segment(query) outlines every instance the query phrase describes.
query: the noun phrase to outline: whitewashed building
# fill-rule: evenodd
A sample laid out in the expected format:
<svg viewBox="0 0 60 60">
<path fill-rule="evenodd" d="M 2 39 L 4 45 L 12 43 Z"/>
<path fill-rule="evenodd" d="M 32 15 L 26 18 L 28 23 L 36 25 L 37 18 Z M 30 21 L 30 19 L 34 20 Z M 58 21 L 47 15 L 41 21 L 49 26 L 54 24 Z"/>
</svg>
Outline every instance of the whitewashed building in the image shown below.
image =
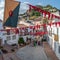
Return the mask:
<svg viewBox="0 0 60 60">
<path fill-rule="evenodd" d="M 20 34 L 16 34 L 12 32 L 14 31 L 9 31 L 11 32 L 7 33 L 8 32 L 3 29 L 3 23 L 0 19 L 0 45 L 2 45 L 6 44 L 6 43 L 11 45 L 12 44 L 17 44 L 18 43 L 19 35 Z"/>
<path fill-rule="evenodd" d="M 47 40 L 50 46 L 55 53 L 58 58 L 60 59 L 60 27 L 58 23 L 57 27 L 55 24 L 53 25 L 50 27 L 51 26 L 47 26 L 48 35 Z M 52 23 L 55 22 L 60 22 L 59 19 L 54 19 L 52 22 Z"/>
</svg>

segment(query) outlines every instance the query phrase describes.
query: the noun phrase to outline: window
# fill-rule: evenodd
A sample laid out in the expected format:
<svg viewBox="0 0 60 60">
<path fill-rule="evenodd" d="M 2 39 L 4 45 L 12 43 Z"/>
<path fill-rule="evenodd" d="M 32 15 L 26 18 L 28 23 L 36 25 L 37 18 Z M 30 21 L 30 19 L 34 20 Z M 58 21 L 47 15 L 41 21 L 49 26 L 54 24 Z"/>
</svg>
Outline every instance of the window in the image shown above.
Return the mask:
<svg viewBox="0 0 60 60">
<path fill-rule="evenodd" d="M 59 54 L 60 52 L 60 45 L 58 51 L 59 49 Z"/>
<path fill-rule="evenodd" d="M 10 35 L 10 31 L 7 31 L 7 35 Z"/>
<path fill-rule="evenodd" d="M 59 38 L 57 34 L 54 34 L 54 40 L 56 41 L 60 40 L 57 38 Z"/>
<path fill-rule="evenodd" d="M 3 35 L 7 35 L 7 33 L 3 33 Z"/>
<path fill-rule="evenodd" d="M 7 40 L 11 40 L 11 36 L 7 36 L 6 38 Z"/>
<path fill-rule="evenodd" d="M 16 39 L 16 35 L 13 35 L 12 38 L 13 40 Z"/>
</svg>

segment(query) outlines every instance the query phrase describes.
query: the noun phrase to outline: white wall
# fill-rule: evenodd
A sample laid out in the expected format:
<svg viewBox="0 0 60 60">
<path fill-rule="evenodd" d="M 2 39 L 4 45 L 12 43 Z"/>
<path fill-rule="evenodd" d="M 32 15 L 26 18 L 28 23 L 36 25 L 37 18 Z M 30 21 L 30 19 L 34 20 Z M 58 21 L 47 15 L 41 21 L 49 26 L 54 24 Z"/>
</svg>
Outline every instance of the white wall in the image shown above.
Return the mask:
<svg viewBox="0 0 60 60">
<path fill-rule="evenodd" d="M 17 44 L 18 43 L 19 35 L 17 33 L 16 35 L 14 34 L 13 35 L 10 35 L 11 39 L 12 40 L 8 40 L 7 43 L 11 45 L 12 44 Z M 17 39 L 13 39 L 13 37 L 14 35 L 17 37 L 15 38 Z"/>
<path fill-rule="evenodd" d="M 19 35 L 17 34 L 12 34 L 8 35 L 2 35 L 2 44 L 5 44 L 5 40 L 8 42 L 6 43 L 11 45 L 12 44 L 17 44 L 18 43 Z M 13 40 L 13 36 L 16 36 L 15 40 L 14 38 Z M 10 37 L 9 41 L 8 39 L 7 41 L 7 37 Z"/>
<path fill-rule="evenodd" d="M 55 45 L 55 47 L 54 51 L 57 57 L 60 59 L 59 47 L 60 45 L 58 42 L 54 41 Z"/>
<path fill-rule="evenodd" d="M 58 32 L 59 40 L 57 41 L 54 40 L 54 34 L 57 34 L 57 27 L 56 26 L 52 26 L 52 33 L 53 33 L 51 37 L 49 34 L 49 41 L 48 42 L 50 46 L 55 53 L 58 58 L 60 59 L 59 47 L 60 45 L 60 27 L 58 27 Z M 50 28 L 48 29 L 47 27 L 49 33 Z"/>
<path fill-rule="evenodd" d="M 59 30 L 58 36 L 59 34 L 59 45 L 60 43 L 60 26 L 59 28 L 58 32 Z"/>
<path fill-rule="evenodd" d="M 0 22 L 0 29 L 3 29 L 3 25 L 1 21 Z"/>
</svg>

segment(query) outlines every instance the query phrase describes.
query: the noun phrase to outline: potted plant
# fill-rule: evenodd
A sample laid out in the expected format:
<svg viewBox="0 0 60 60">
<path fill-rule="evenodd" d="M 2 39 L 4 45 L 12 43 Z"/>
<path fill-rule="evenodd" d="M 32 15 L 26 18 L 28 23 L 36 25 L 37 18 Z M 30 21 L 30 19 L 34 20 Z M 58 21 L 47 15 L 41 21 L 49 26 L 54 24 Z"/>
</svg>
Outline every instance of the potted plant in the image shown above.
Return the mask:
<svg viewBox="0 0 60 60">
<path fill-rule="evenodd" d="M 24 43 L 24 41 L 23 37 L 20 37 L 18 41 L 19 46 L 20 45 L 23 45 Z"/>
</svg>

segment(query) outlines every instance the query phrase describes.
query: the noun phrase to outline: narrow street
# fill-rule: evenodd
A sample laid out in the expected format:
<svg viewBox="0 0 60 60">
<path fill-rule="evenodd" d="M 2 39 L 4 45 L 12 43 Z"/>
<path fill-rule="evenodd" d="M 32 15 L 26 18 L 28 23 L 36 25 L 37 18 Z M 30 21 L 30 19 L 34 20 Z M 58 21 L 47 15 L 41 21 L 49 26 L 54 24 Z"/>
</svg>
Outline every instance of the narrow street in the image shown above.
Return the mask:
<svg viewBox="0 0 60 60">
<path fill-rule="evenodd" d="M 33 47 L 30 45 L 29 45 L 18 50 L 18 52 L 16 53 L 18 57 L 22 60 L 59 60 L 56 56 L 55 54 L 50 47 L 46 41 L 45 43 L 44 41 L 43 46 L 39 46 Z"/>
<path fill-rule="evenodd" d="M 11 60 L 11 58 L 14 60 L 58 60 L 58 59 L 55 54 L 50 47 L 46 41 L 45 43 L 44 41 L 43 46 L 34 46 L 28 45 L 24 47 L 17 49 L 19 50 L 13 53 L 4 54 L 3 57 L 4 60 Z M 0 60 L 2 60 L 1 57 L 0 55 Z"/>
<path fill-rule="evenodd" d="M 33 47 L 30 45 L 27 46 L 20 49 L 19 50 L 17 53 L 17 56 L 22 60 L 50 60 L 50 58 L 48 58 L 44 50 L 44 47 L 42 46 L 37 46 Z"/>
<path fill-rule="evenodd" d="M 38 46 L 34 47 L 28 45 L 28 46 L 25 47 L 18 50 L 20 51 L 17 52 L 17 56 L 21 58 L 21 60 L 49 60 L 46 55 L 44 51 L 44 48 L 42 46 Z"/>
<path fill-rule="evenodd" d="M 0 0 L 0 60 L 60 60 L 60 6 L 59 6 L 60 4 L 58 0 L 57 1 L 51 0 Z"/>
</svg>

